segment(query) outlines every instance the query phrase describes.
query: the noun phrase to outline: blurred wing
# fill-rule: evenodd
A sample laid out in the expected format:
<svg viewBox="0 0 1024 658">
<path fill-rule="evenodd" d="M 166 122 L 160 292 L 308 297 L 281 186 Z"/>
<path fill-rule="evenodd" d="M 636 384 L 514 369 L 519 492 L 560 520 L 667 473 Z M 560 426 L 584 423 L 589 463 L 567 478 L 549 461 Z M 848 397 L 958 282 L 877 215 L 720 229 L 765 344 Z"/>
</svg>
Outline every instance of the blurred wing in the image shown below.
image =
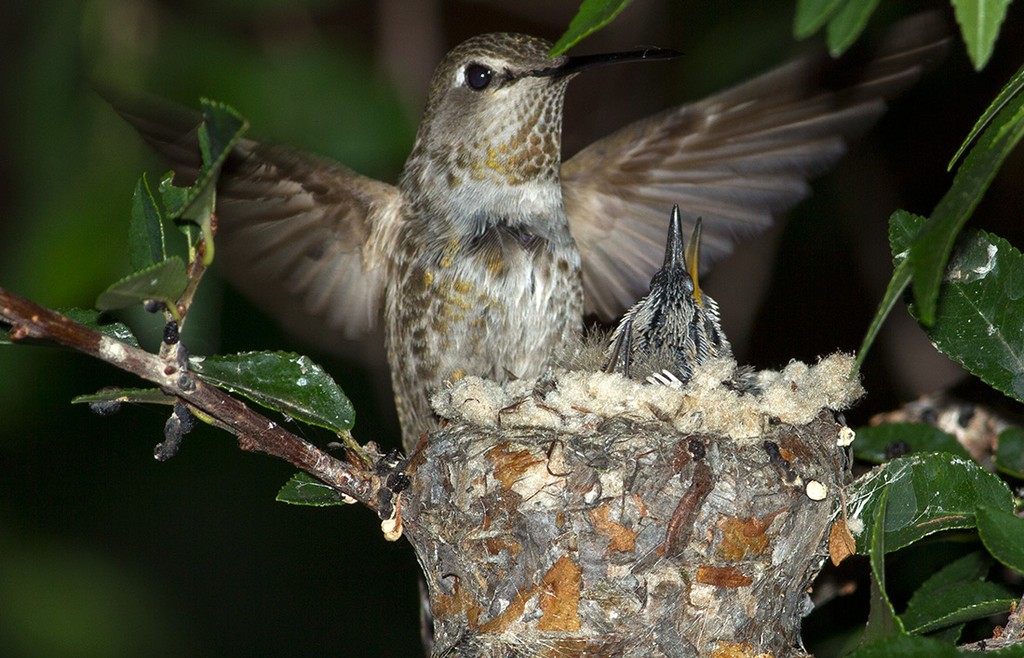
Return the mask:
<svg viewBox="0 0 1024 658">
<path fill-rule="evenodd" d="M 225 164 L 218 185 L 216 259 L 229 280 L 261 308 L 291 331 L 321 348 L 338 353 L 341 339 L 360 339 L 377 325 L 384 289 L 387 258 L 398 224 L 400 200 L 398 188 L 360 175 L 332 161 L 292 149 L 264 145 L 243 138 Z M 195 180 L 199 164 L 196 130 L 199 116 L 162 101 L 118 98 L 112 101 L 117 111 L 172 165 L 177 179 Z"/>
<path fill-rule="evenodd" d="M 217 247 L 227 278 L 282 324 L 305 338 L 337 351 L 337 338 L 356 339 L 366 335 L 377 324 L 383 296 L 388 252 L 398 220 L 399 196 L 397 188 L 357 174 L 333 162 L 296 151 L 246 142 L 238 148 L 239 166 L 224 173 L 218 192 L 218 222 Z"/>
<path fill-rule="evenodd" d="M 835 79 L 847 67 L 824 56 L 798 60 L 715 96 L 640 120 L 588 146 L 563 164 L 561 175 L 565 205 L 571 230 L 582 252 L 586 310 L 604 319 L 613 319 L 645 293 L 662 257 L 670 210 L 677 203 L 689 228 L 698 217 L 703 217 L 702 254 L 708 263 L 729 254 L 736 240 L 767 228 L 776 217 L 810 194 L 808 180 L 830 168 L 844 152 L 846 141 L 867 129 L 884 111 L 886 101 L 915 82 L 926 63 L 946 49 L 946 31 L 937 16 L 929 14 L 909 19 L 893 28 L 872 59 L 851 78 Z"/>
</svg>

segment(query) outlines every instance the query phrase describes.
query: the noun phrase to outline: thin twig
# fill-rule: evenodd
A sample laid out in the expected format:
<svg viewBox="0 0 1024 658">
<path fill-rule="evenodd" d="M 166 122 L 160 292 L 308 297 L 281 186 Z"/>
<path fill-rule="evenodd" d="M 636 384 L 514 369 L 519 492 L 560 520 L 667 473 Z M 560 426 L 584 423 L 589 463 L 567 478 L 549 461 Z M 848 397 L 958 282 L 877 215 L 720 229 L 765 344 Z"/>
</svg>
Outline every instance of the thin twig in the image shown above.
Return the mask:
<svg viewBox="0 0 1024 658">
<path fill-rule="evenodd" d="M 158 356 L 99 333 L 60 314 L 0 288 L 0 322 L 11 324 L 10 337 L 15 341 L 27 338 L 42 339 L 90 355 L 157 385 L 165 392 L 178 398 L 214 424 L 236 435 L 241 449 L 261 452 L 286 460 L 344 494 L 376 510 L 378 506 L 377 493 L 381 486 L 380 477 L 372 471 L 341 461 L 281 427 L 276 423 L 251 409 L 241 401 L 202 381 L 183 364 L 163 361 Z"/>
</svg>

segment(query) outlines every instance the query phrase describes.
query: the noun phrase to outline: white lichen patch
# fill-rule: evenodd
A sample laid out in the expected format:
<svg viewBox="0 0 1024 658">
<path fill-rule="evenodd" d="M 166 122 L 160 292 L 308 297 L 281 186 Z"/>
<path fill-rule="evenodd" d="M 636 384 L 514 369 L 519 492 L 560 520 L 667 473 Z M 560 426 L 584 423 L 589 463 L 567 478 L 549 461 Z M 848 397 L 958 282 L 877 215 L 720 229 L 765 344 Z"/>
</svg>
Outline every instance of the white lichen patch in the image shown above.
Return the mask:
<svg viewBox="0 0 1024 658">
<path fill-rule="evenodd" d="M 706 584 L 697 583 L 690 586 L 689 591 L 689 598 L 691 606 L 698 609 L 705 609 L 718 605 L 719 590 L 717 587 Z"/>
<path fill-rule="evenodd" d="M 458 418 L 464 422 L 482 427 L 493 427 L 497 425 L 497 410 L 510 405 L 512 392 L 506 390 L 496 383 L 476 377 L 469 377 L 461 380 L 435 397 L 435 401 L 443 398 L 450 408 L 459 410 Z M 454 419 L 455 415 L 448 418 Z"/>
<path fill-rule="evenodd" d="M 570 432 L 581 432 L 609 419 L 623 418 L 636 422 L 664 422 L 685 433 L 709 433 L 740 439 L 757 439 L 768 423 L 778 421 L 795 425 L 808 424 L 822 409 L 841 410 L 847 408 L 864 393 L 858 378 L 851 376 L 854 360 L 851 355 L 838 353 L 823 358 L 814 365 L 793 361 L 781 371 L 760 371 L 753 377 L 762 392 L 757 394 L 739 393 L 726 384 L 735 373 L 736 363 L 730 359 L 713 359 L 699 366 L 688 383 L 679 388 L 635 381 L 619 375 L 600 372 L 564 371 L 556 373 L 548 381 L 519 380 L 502 385 L 476 377 L 466 377 L 436 394 L 432 401 L 437 414 L 450 420 L 483 427 L 506 427 L 548 429 Z"/>
<path fill-rule="evenodd" d="M 124 344 L 117 340 L 106 336 L 101 336 L 99 344 L 99 351 L 101 358 L 112 363 L 119 363 L 123 362 L 127 355 Z"/>
<path fill-rule="evenodd" d="M 624 495 L 626 490 L 625 484 L 620 474 L 612 471 L 604 471 L 599 474 L 599 479 L 601 486 L 600 493 L 607 498 L 617 499 Z"/>
<path fill-rule="evenodd" d="M 522 498 L 521 509 L 559 509 L 564 502 L 563 491 L 566 485 L 566 477 L 558 476 L 550 472 L 545 463 L 536 463 L 522 471 L 519 475 L 511 484 L 511 490 Z"/>
</svg>

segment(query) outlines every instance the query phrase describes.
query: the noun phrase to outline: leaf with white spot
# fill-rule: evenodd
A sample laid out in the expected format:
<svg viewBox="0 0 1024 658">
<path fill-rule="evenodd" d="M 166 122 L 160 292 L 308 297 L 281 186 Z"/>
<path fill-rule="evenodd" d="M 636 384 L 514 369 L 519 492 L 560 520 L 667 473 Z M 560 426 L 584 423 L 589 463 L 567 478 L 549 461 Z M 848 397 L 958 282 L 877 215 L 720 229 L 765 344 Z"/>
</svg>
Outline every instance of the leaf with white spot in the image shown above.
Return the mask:
<svg viewBox="0 0 1024 658">
<path fill-rule="evenodd" d="M 353 427 L 355 413 L 351 403 L 329 374 L 307 357 L 285 352 L 251 352 L 231 355 L 190 358 L 191 367 L 204 381 L 221 388 L 244 396 L 265 407 L 278 411 L 303 422 L 326 428 L 339 433 L 347 432 Z"/>
<path fill-rule="evenodd" d="M 1004 239 L 979 230 L 962 239 L 950 262 L 939 296 L 935 323 L 927 332 L 938 349 L 995 389 L 1024 402 L 1024 268 L 1024 256 Z M 911 312 L 917 317 L 917 304 L 911 306 Z"/>
<path fill-rule="evenodd" d="M 931 534 L 947 529 L 976 527 L 975 510 L 977 505 L 986 505 L 1005 512 L 1013 511 L 1012 495 L 1004 482 L 972 461 L 945 453 L 931 453 L 894 459 L 858 479 L 852 486 L 847 499 L 849 519 L 872 520 L 884 490 L 889 491 L 884 528 L 886 552 L 895 551 Z M 873 528 L 868 524 L 862 534 L 857 537 L 858 552 L 865 554 L 871 545 Z"/>
</svg>

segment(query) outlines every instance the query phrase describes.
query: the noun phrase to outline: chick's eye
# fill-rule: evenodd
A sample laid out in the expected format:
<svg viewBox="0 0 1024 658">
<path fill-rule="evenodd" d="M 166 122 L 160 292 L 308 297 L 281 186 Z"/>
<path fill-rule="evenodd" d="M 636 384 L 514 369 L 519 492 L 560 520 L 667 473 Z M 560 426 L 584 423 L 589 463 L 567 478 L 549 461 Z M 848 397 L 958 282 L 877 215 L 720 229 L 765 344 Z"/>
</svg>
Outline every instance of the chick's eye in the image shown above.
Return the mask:
<svg viewBox="0 0 1024 658">
<path fill-rule="evenodd" d="M 490 84 L 494 74 L 492 70 L 485 66 L 477 64 L 470 64 L 465 69 L 464 75 L 467 86 L 474 90 L 482 90 Z"/>
</svg>

